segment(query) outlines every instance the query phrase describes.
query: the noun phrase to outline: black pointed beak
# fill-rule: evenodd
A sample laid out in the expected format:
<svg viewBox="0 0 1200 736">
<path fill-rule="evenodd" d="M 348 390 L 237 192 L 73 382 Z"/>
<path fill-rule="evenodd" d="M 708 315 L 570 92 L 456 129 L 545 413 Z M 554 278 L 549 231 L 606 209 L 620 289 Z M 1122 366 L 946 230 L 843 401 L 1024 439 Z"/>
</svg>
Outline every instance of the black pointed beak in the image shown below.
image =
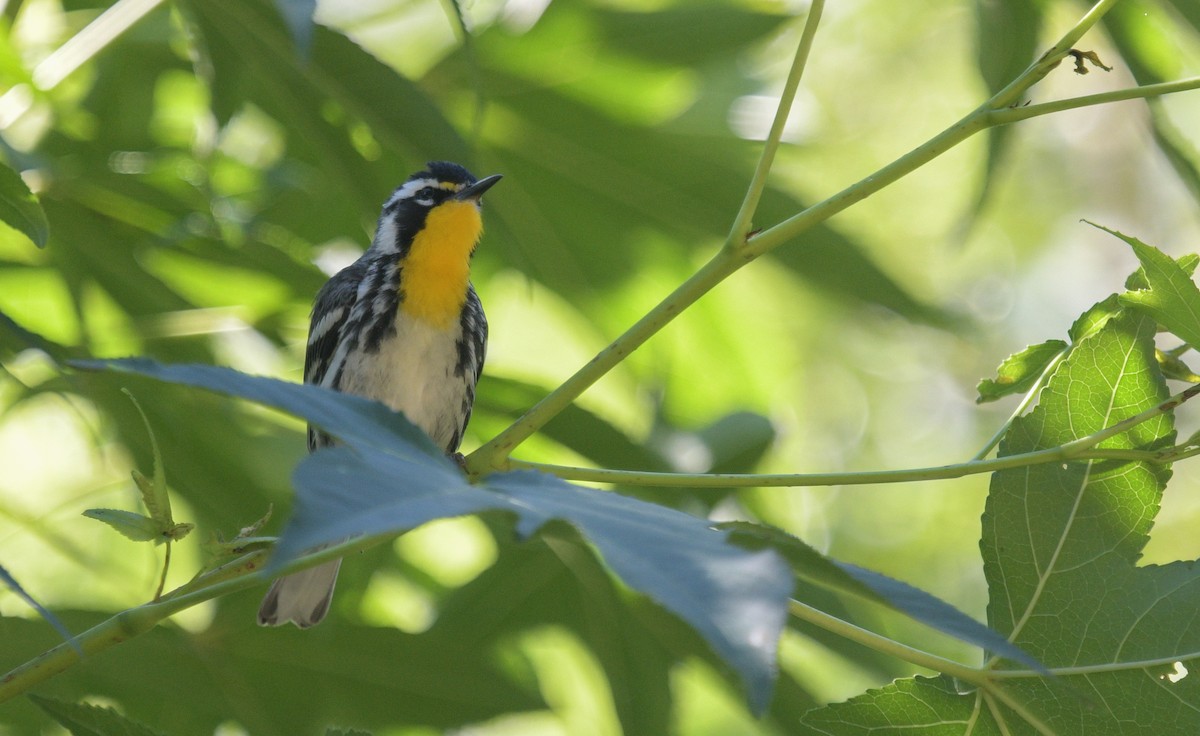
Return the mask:
<svg viewBox="0 0 1200 736">
<path fill-rule="evenodd" d="M 501 179 L 502 175 L 497 174 L 486 177 L 477 181 L 461 190 L 454 195 L 454 199 L 465 201 L 470 201 L 479 202 L 483 194 Z"/>
</svg>

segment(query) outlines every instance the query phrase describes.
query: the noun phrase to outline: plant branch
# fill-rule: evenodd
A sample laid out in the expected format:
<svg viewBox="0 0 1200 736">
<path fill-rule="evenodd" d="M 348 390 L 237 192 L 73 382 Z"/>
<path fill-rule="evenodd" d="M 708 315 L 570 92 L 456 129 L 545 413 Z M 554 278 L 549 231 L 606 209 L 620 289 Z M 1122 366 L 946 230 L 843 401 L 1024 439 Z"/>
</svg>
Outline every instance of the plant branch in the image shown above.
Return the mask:
<svg viewBox="0 0 1200 736">
<path fill-rule="evenodd" d="M 594 383 L 660 330 L 676 316 L 740 267 L 742 261 L 729 250 L 722 250 L 623 334 L 501 433 L 466 457 L 465 468 L 472 477 L 503 468 L 511 450 L 542 427 Z"/>
<path fill-rule="evenodd" d="M 792 615 L 852 641 L 918 666 L 958 678 L 982 687 L 988 685 L 988 673 L 980 669 L 971 667 L 904 644 L 862 628 L 818 609 L 793 599 L 789 603 L 789 611 Z"/>
<path fill-rule="evenodd" d="M 1134 87 L 1020 107 L 1013 107 L 993 112 L 991 116 L 995 124 L 1006 124 L 1021 121 L 1043 115 L 1096 105 L 1114 102 L 1155 97 L 1168 94 L 1194 90 L 1200 88 L 1200 77 L 1191 77 L 1180 80 Z"/>
<path fill-rule="evenodd" d="M 0 677 L 0 704 L 65 671 L 80 661 L 81 653 L 89 655 L 103 651 L 150 630 L 163 620 L 181 611 L 203 602 L 264 583 L 271 577 L 298 572 L 381 543 L 388 535 L 356 538 L 319 550 L 296 559 L 267 575 L 263 573 L 271 550 L 264 549 L 253 551 L 193 580 L 156 600 L 118 613 L 74 638 L 77 649 L 65 641 Z"/>
<path fill-rule="evenodd" d="M 1030 88 L 1057 66 L 1072 47 L 1117 1 L 1100 0 L 1047 52 L 1013 82 L 956 123 L 917 148 L 855 184 L 749 239 L 744 237 L 762 191 L 794 94 L 811 43 L 820 12 L 811 12 L 772 129 L 725 248 L 622 335 L 506 429 L 466 458 L 466 470 L 474 476 L 506 467 L 510 451 L 534 433 L 616 365 L 717 284 L 743 266 L 856 203 L 868 197 L 939 156 L 975 134 L 990 127 L 1054 111 L 1040 106 L 1013 109 L 1026 111 L 1014 113 L 1009 108 Z M 1064 102 L 1077 106 L 1194 88 L 1185 82 L 1172 85 L 1155 85 L 1126 91 L 1127 98 L 1113 92 Z"/>
<path fill-rule="evenodd" d="M 726 243 L 726 248 L 734 248 L 743 245 L 752 227 L 752 220 L 764 191 L 768 174 L 781 141 L 788 117 L 791 110 L 823 10 L 824 0 L 814 0 L 810 6 L 803 31 L 793 63 L 783 89 L 772 125 L 765 141 L 761 155 L 740 209 L 736 216 Z"/>
<path fill-rule="evenodd" d="M 1070 345 L 1061 351 L 1050 361 L 1013 411 L 1009 417 L 972 459 L 977 460 L 982 460 L 997 446 L 1009 429 L 1014 421 L 1025 412 L 1049 377 L 1057 367 L 1065 358 L 1070 350 Z"/>
<path fill-rule="evenodd" d="M 802 36 L 759 162 L 723 250 L 606 348 L 505 430 L 466 457 L 465 468 L 472 477 L 501 468 L 513 448 L 537 431 L 587 389 L 688 307 L 747 262 L 732 254 L 744 243 L 784 129 L 813 41 L 825 0 L 813 0 Z"/>
<path fill-rule="evenodd" d="M 1200 384 L 1191 386 L 1149 409 L 1097 432 L 1056 447 L 989 459 L 975 459 L 962 463 L 911 469 L 841 473 L 733 474 L 655 472 L 588 468 L 540 463 L 508 458 L 501 469 L 533 469 L 549 473 L 565 479 L 653 487 L 724 488 L 743 487 L 802 487 L 883 484 L 949 479 L 1047 463 L 1087 460 L 1123 460 L 1161 464 L 1179 459 L 1180 454 L 1171 450 L 1145 450 L 1118 448 L 1096 448 L 1099 444 L 1144 422 L 1171 411 L 1200 393 Z M 1200 452 L 1199 447 L 1186 452 Z"/>
</svg>

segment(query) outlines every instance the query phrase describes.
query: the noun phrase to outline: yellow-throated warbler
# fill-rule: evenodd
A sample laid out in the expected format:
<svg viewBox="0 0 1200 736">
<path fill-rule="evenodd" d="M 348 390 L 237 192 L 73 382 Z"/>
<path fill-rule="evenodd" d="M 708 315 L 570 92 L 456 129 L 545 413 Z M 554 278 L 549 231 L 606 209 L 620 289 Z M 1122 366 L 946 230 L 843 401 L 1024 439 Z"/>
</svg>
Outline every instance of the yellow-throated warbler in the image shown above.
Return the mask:
<svg viewBox="0 0 1200 736">
<path fill-rule="evenodd" d="M 456 452 L 472 410 L 476 385 L 484 362 L 488 327 L 480 300 L 469 280 L 469 263 L 482 232 L 481 196 L 502 177 L 496 174 L 477 181 L 464 167 L 448 162 L 432 162 L 401 185 L 385 203 L 371 247 L 357 260 L 331 278 L 317 294 L 311 317 L 304 381 L 377 400 L 399 411 L 448 453 Z M 321 622 L 329 608 L 340 560 L 275 580 L 263 601 L 257 617 L 261 625 L 280 625 L 290 621 L 302 628 Z M 307 439 L 310 451 L 332 444 L 329 436 L 310 426 Z"/>
</svg>

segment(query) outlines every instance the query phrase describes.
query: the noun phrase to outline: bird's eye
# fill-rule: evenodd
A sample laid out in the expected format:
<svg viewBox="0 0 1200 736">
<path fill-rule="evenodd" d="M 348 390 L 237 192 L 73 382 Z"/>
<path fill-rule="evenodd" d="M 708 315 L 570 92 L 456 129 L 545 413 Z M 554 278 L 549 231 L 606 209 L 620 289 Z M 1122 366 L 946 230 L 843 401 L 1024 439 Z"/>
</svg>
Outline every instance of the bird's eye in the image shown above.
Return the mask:
<svg viewBox="0 0 1200 736">
<path fill-rule="evenodd" d="M 435 189 L 432 187 L 425 187 L 419 191 L 417 195 L 417 199 L 432 199 L 435 194 Z"/>
</svg>

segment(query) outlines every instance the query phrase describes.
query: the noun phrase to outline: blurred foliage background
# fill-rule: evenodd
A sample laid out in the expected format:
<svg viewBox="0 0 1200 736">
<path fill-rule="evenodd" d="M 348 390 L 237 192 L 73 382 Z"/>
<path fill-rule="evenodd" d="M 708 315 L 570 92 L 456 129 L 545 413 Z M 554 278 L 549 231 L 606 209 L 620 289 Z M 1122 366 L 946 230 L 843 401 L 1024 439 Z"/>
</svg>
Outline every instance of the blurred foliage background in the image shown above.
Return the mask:
<svg viewBox="0 0 1200 736">
<path fill-rule="evenodd" d="M 668 293 L 720 245 L 744 194 L 802 26 L 804 1 L 481 0 L 454 5 L 426 0 L 326 0 L 310 2 L 12 0 L 0 3 L 0 151 L 40 196 L 52 229 L 44 251 L 0 225 L 0 563 L 76 630 L 153 595 L 160 556 L 79 515 L 87 507 L 135 508 L 131 468 L 150 469 L 148 436 L 122 386 L 135 394 L 158 436 L 179 517 L 200 529 L 176 549 L 170 583 L 183 584 L 203 561 L 203 540 L 233 534 L 274 508 L 273 531 L 289 508 L 289 471 L 305 450 L 300 423 L 264 410 L 127 376 L 81 375 L 60 368 L 71 357 L 141 354 L 299 380 L 310 300 L 327 275 L 354 258 L 369 240 L 381 201 L 425 160 L 446 159 L 507 178 L 487 199 L 487 232 L 473 269 L 492 327 L 486 372 L 465 450 L 491 437 Z M 723 283 L 515 453 L 523 459 L 641 469 L 810 472 L 926 466 L 969 459 L 1003 421 L 1013 405 L 975 407 L 973 385 L 1011 351 L 1064 333 L 1075 314 L 1118 288 L 1136 263 L 1122 243 L 1078 221 L 1083 217 L 1125 231 L 1174 254 L 1198 248 L 1198 95 L 1067 112 L 975 139 Z M 331 621 L 310 632 L 258 630 L 253 621 L 259 589 L 201 606 L 49 683 L 40 693 L 106 703 L 169 733 L 313 733 L 332 723 L 392 734 L 470 734 L 791 733 L 795 716 L 813 704 L 844 698 L 912 670 L 798 624 L 785 634 L 776 704 L 762 722 L 749 717 L 734 686 L 687 630 L 614 584 L 593 559 L 551 542 L 511 543 L 474 518 L 431 524 L 346 564 Z M 1023 68 L 1085 6 L 1063 0 L 851 1 L 829 6 L 757 222 L 768 226 L 861 178 L 948 125 Z M 718 519 L 757 518 L 791 531 L 829 554 L 922 586 L 982 620 L 986 598 L 977 545 L 986 477 L 905 486 L 711 491 L 621 489 Z M 1064 65 L 1034 90 L 1037 102 L 1198 73 L 1200 15 L 1188 0 L 1128 0 L 1085 40 L 1115 71 L 1078 76 Z M 1199 557 L 1197 475 L 1184 464 L 1166 498 L 1147 557 L 1158 562 Z M 0 665 L 7 669 L 52 644 L 56 635 L 13 594 L 0 591 Z M 971 659 L 978 653 L 872 609 L 853 609 L 854 621 L 948 656 Z M 32 704 L 14 701 L 0 711 L 0 733 L 53 732 Z"/>
</svg>

